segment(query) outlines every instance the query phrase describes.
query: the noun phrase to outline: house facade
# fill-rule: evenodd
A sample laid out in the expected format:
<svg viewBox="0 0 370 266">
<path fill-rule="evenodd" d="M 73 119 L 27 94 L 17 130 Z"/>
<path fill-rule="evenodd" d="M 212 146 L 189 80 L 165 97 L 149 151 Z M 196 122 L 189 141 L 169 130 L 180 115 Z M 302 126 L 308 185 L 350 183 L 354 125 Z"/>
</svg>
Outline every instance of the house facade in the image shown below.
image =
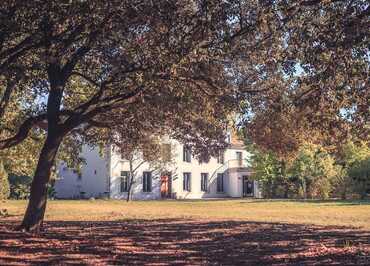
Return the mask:
<svg viewBox="0 0 370 266">
<path fill-rule="evenodd" d="M 152 164 L 143 160 L 137 164 L 132 184 L 130 189 L 130 161 L 122 157 L 118 151 L 113 146 L 109 146 L 103 154 L 96 148 L 83 147 L 82 154 L 86 162 L 79 173 L 61 164 L 59 171 L 60 178 L 55 181 L 56 198 L 98 198 L 102 197 L 116 199 L 127 199 L 129 189 L 132 200 L 146 200 L 170 198 L 181 199 L 223 198 L 232 197 L 236 198 L 245 197 L 262 197 L 257 182 L 250 179 L 251 173 L 249 161 L 250 155 L 239 141 L 230 137 L 229 147 L 216 158 L 212 158 L 207 162 L 200 162 L 192 156 L 191 152 L 187 147 L 172 139 L 163 139 L 162 144 L 171 150 L 171 164 L 165 169 L 154 169 Z"/>
</svg>

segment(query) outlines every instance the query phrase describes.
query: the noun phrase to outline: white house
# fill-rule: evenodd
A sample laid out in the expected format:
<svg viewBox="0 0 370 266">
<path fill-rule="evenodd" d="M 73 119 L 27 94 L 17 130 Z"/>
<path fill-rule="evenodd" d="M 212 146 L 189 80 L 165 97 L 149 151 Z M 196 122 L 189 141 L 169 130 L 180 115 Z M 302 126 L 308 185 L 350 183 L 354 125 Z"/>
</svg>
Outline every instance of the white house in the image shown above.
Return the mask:
<svg viewBox="0 0 370 266">
<path fill-rule="evenodd" d="M 261 197 L 257 182 L 250 179 L 251 172 L 249 162 L 250 155 L 240 141 L 234 137 L 230 137 L 229 146 L 218 158 L 211 158 L 207 163 L 196 160 L 185 146 L 172 139 L 163 140 L 161 144 L 171 148 L 172 163 L 170 168 L 162 172 L 154 171 L 149 163 L 145 162 L 138 167 L 135 181 L 132 185 L 130 198 L 139 200 L 168 198 L 185 199 L 219 198 L 230 197 Z M 96 149 L 85 146 L 81 154 L 85 158 L 86 162 L 79 174 L 61 164 L 59 177 L 55 184 L 56 195 L 58 198 L 107 197 L 114 199 L 126 199 L 129 181 L 129 161 L 125 160 L 111 145 L 103 155 Z"/>
</svg>

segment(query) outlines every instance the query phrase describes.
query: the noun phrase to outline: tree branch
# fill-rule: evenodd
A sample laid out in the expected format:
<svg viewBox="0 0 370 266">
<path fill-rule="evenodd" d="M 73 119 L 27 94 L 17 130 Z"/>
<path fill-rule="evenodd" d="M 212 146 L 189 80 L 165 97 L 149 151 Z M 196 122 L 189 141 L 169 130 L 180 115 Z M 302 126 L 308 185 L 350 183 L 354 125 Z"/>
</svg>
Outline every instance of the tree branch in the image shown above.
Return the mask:
<svg viewBox="0 0 370 266">
<path fill-rule="evenodd" d="M 0 150 L 12 147 L 20 143 L 28 137 L 29 132 L 34 126 L 43 121 L 46 120 L 47 116 L 46 114 L 42 114 L 37 116 L 26 119 L 20 127 L 17 134 L 14 136 L 7 139 L 3 140 L 0 141 Z"/>
</svg>

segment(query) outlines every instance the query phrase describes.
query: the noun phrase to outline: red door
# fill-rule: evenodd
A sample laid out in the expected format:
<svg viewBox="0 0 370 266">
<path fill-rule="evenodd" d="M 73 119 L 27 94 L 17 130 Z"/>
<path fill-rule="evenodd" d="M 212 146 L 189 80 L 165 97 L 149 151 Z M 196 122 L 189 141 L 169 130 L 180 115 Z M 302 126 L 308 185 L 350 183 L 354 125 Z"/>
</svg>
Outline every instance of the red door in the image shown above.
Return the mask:
<svg viewBox="0 0 370 266">
<path fill-rule="evenodd" d="M 162 198 L 166 198 L 170 197 L 170 180 L 170 176 L 168 175 L 162 175 L 161 178 L 161 196 Z"/>
</svg>

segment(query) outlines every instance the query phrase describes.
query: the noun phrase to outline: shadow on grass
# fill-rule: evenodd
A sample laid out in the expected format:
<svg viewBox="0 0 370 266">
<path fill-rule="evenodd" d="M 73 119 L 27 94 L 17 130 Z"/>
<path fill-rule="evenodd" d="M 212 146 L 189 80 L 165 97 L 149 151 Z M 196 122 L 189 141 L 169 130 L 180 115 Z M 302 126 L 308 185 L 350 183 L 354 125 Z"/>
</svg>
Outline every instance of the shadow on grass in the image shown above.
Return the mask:
<svg viewBox="0 0 370 266">
<path fill-rule="evenodd" d="M 107 265 L 147 264 L 174 265 L 202 265 L 206 264 L 229 265 L 306 265 L 318 264 L 368 265 L 370 261 L 369 246 L 370 236 L 369 232 L 348 229 L 341 227 L 325 227 L 271 223 L 228 221 L 205 221 L 169 219 L 160 220 L 137 220 L 106 222 L 46 222 L 44 231 L 37 237 L 25 233 L 15 232 L 10 229 L 15 225 L 6 222 L 0 223 L 0 264 L 39 265 L 71 264 L 88 265 L 100 264 Z"/>
</svg>

